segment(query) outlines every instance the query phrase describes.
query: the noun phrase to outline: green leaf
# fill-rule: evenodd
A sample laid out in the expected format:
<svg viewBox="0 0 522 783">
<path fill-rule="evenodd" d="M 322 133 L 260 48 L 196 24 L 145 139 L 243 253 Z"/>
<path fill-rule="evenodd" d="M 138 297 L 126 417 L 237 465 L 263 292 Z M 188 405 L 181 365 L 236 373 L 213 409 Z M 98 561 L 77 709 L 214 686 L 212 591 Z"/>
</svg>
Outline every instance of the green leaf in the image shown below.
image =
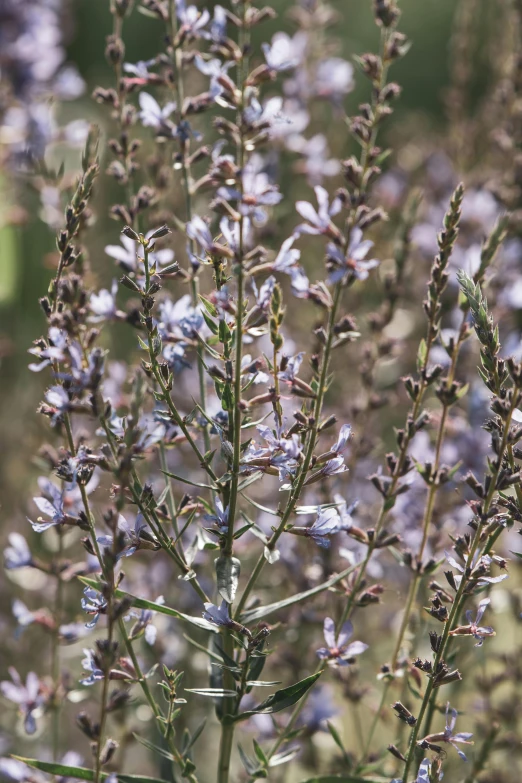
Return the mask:
<svg viewBox="0 0 522 783">
<path fill-rule="evenodd" d="M 240 568 L 241 565 L 239 559 L 222 553 L 215 561 L 217 584 L 218 591 L 221 596 L 227 603 L 232 604 L 236 595 L 239 582 Z"/>
<path fill-rule="evenodd" d="M 24 763 L 31 767 L 52 775 L 89 781 L 93 781 L 95 776 L 93 770 L 81 767 L 68 766 L 58 763 L 46 762 L 13 755 L 12 758 Z M 142 775 L 122 774 L 117 773 L 117 777 L 120 783 L 166 783 L 160 779 Z M 101 775 L 102 780 L 108 778 L 110 773 L 102 772 Z"/>
<path fill-rule="evenodd" d="M 314 684 L 321 675 L 322 672 L 318 672 L 290 686 L 277 691 L 252 710 L 235 716 L 230 716 L 232 722 L 236 722 L 244 720 L 255 714 L 271 714 L 280 711 L 297 703 Z"/>
<path fill-rule="evenodd" d="M 137 597 L 120 589 L 116 589 L 114 595 L 118 598 L 129 598 L 132 602 L 133 607 L 150 610 L 185 621 L 195 626 L 214 633 L 219 633 L 219 629 L 215 626 L 204 619 L 187 615 L 172 608 L 165 605 Z M 86 577 L 79 577 L 79 580 L 86 585 L 99 590 L 101 585 L 98 580 Z"/>
<path fill-rule="evenodd" d="M 184 477 L 165 471 L 161 471 L 165 475 L 176 480 L 187 484 L 193 486 L 206 489 L 210 489 L 215 491 L 218 489 L 215 485 L 211 485 L 192 481 Z"/>
<path fill-rule="evenodd" d="M 228 689 L 218 688 L 203 688 L 199 689 L 184 689 L 186 692 L 209 697 L 218 698 L 236 697 L 237 695 L 236 691 Z"/>
<path fill-rule="evenodd" d="M 138 733 L 133 733 L 134 738 L 141 744 L 149 750 L 150 750 L 155 754 L 159 755 L 167 759 L 173 763 L 175 760 L 174 756 L 169 752 L 137 734 Z"/>
<path fill-rule="evenodd" d="M 262 618 L 280 609 L 285 608 L 322 592 L 333 586 L 350 574 L 357 566 L 353 565 L 342 572 L 331 577 L 331 578 L 317 586 L 308 590 L 277 602 L 250 610 L 241 614 L 241 621 L 245 625 Z"/>
</svg>

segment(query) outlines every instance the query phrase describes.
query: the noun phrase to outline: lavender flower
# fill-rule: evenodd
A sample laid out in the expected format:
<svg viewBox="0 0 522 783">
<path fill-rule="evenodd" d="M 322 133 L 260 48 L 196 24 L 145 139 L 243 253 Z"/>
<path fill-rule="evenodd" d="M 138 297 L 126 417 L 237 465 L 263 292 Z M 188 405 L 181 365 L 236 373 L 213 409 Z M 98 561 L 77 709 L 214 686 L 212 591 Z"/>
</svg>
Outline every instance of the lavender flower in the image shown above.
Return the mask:
<svg viewBox="0 0 522 783">
<path fill-rule="evenodd" d="M 350 273 L 359 280 L 363 280 L 367 279 L 369 271 L 380 264 L 376 259 L 364 260 L 367 254 L 373 245 L 373 242 L 369 240 L 363 240 L 363 235 L 361 229 L 357 227 L 352 231 L 348 248 L 346 253 L 333 243 L 329 243 L 327 250 L 328 254 L 328 258 L 331 268 L 328 279 L 331 284 L 339 282 L 346 274 Z"/>
<path fill-rule="evenodd" d="M 437 734 L 432 734 L 425 737 L 424 741 L 435 744 L 439 742 L 445 742 L 452 745 L 462 760 L 467 761 L 467 758 L 463 751 L 457 746 L 460 744 L 473 744 L 471 740 L 473 733 L 462 732 L 454 734 L 454 730 L 458 714 L 457 710 L 451 708 L 450 703 L 447 701 L 446 712 L 446 723 L 444 732 Z"/>
<path fill-rule="evenodd" d="M 314 542 L 323 548 L 329 548 L 331 544 L 330 536 L 338 533 L 345 529 L 344 523 L 336 509 L 332 507 L 320 510 L 318 517 L 310 527 L 303 529 L 306 536 L 312 538 Z"/>
<path fill-rule="evenodd" d="M 215 514 L 205 514 L 204 517 L 205 521 L 216 524 L 222 534 L 226 533 L 228 531 L 229 517 L 229 507 L 224 508 L 223 504 L 219 498 L 216 498 L 215 503 Z"/>
<path fill-rule="evenodd" d="M 4 681 L 0 682 L 0 690 L 5 697 L 18 705 L 24 720 L 24 726 L 26 733 L 30 735 L 36 733 L 36 722 L 34 714 L 45 702 L 44 693 L 38 676 L 33 672 L 29 672 L 26 679 L 25 686 L 17 671 L 12 666 L 8 669 L 12 682 Z"/>
<path fill-rule="evenodd" d="M 82 660 L 82 667 L 88 674 L 80 680 L 81 685 L 89 686 L 94 685 L 96 682 L 104 679 L 104 672 L 99 668 L 94 651 L 90 649 L 84 648 L 83 652 L 85 656 Z"/>
<path fill-rule="evenodd" d="M 308 202 L 299 200 L 296 204 L 296 209 L 306 222 L 299 225 L 295 230 L 295 234 L 299 235 L 304 233 L 313 235 L 326 234 L 330 234 L 337 231 L 332 223 L 331 218 L 339 213 L 342 205 L 340 199 L 335 198 L 330 205 L 327 191 L 321 185 L 314 188 L 318 204 L 317 210 Z"/>
<path fill-rule="evenodd" d="M 203 613 L 203 618 L 213 624 L 222 627 L 233 627 L 234 623 L 230 616 L 228 605 L 224 599 L 218 607 L 209 602 L 204 602 L 205 610 Z"/>
<path fill-rule="evenodd" d="M 86 627 L 90 629 L 95 627 L 101 614 L 105 614 L 108 604 L 106 598 L 97 590 L 93 588 L 87 587 L 84 590 L 84 596 L 81 600 L 82 609 L 87 613 L 93 616 L 93 620 L 86 624 Z"/>
<path fill-rule="evenodd" d="M 494 629 L 490 626 L 481 627 L 480 624 L 484 613 L 490 602 L 490 598 L 485 598 L 480 601 L 477 610 L 475 619 L 473 621 L 473 611 L 467 610 L 465 614 L 468 624 L 467 626 L 460 626 L 450 631 L 450 635 L 454 636 L 467 635 L 471 635 L 477 640 L 476 647 L 482 647 L 485 637 L 490 637 L 495 635 Z"/>
<path fill-rule="evenodd" d="M 168 121 L 169 117 L 176 109 L 176 103 L 172 102 L 167 102 L 162 109 L 155 99 L 149 94 L 145 92 L 141 92 L 139 98 L 140 110 L 140 120 L 145 127 L 151 127 L 158 131 L 165 132 L 169 135 L 173 135 L 174 127 Z"/>
<path fill-rule="evenodd" d="M 8 545 L 4 551 L 4 565 L 6 569 L 13 570 L 33 565 L 32 555 L 25 538 L 19 533 L 13 532 L 8 535 Z"/>
<path fill-rule="evenodd" d="M 327 617 L 324 622 L 324 636 L 327 647 L 318 649 L 317 656 L 322 660 L 328 661 L 329 665 L 336 666 L 346 666 L 353 662 L 353 657 L 362 654 L 369 646 L 359 641 L 357 641 L 347 644 L 353 633 L 353 627 L 350 621 L 344 623 L 338 635 L 336 637 L 335 624 L 331 618 Z"/>
</svg>

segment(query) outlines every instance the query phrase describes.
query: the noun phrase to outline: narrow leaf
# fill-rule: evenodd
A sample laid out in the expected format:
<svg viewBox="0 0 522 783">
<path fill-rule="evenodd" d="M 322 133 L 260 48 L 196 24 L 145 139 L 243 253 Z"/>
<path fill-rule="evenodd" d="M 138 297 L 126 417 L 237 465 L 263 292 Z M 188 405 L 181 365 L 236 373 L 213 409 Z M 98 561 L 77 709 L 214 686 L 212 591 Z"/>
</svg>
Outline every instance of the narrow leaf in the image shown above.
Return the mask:
<svg viewBox="0 0 522 783">
<path fill-rule="evenodd" d="M 302 601 L 312 596 L 320 593 L 328 589 L 336 584 L 352 572 L 358 565 L 353 565 L 342 572 L 331 577 L 331 578 L 317 586 L 308 590 L 277 602 L 267 605 L 255 608 L 245 612 L 241 616 L 241 622 L 247 624 L 260 619 L 274 612 Z"/>
<path fill-rule="evenodd" d="M 232 717 L 233 722 L 245 720 L 255 714 L 271 714 L 282 710 L 297 703 L 314 684 L 320 676 L 322 672 L 318 672 L 310 676 L 287 688 L 279 690 L 274 693 L 263 702 L 252 710 Z"/>
<path fill-rule="evenodd" d="M 24 763 L 31 767 L 52 775 L 89 781 L 93 781 L 95 776 L 93 770 L 81 767 L 70 766 L 59 763 L 41 761 L 13 755 L 12 758 Z M 163 780 L 143 775 L 123 774 L 118 773 L 117 776 L 119 783 L 166 783 Z M 102 772 L 101 777 L 103 781 L 108 778 L 110 773 Z"/>
</svg>

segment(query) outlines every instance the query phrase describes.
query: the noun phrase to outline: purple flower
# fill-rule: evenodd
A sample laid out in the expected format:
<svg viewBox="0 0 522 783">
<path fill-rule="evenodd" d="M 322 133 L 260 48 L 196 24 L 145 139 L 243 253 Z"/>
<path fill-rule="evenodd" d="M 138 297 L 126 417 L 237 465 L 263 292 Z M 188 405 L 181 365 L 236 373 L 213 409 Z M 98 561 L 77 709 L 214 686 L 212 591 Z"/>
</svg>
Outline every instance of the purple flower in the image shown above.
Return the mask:
<svg viewBox="0 0 522 783">
<path fill-rule="evenodd" d="M 295 54 L 292 40 L 286 33 L 278 32 L 273 36 L 271 44 L 266 43 L 262 44 L 262 47 L 266 62 L 269 68 L 276 73 L 293 68 L 297 65 L 299 61 Z"/>
<path fill-rule="evenodd" d="M 352 658 L 363 653 L 369 646 L 359 641 L 357 641 L 347 644 L 353 633 L 353 627 L 350 621 L 344 623 L 338 635 L 336 637 L 335 624 L 331 618 L 327 617 L 324 622 L 324 636 L 327 647 L 318 649 L 317 654 L 320 659 L 328 661 L 329 664 L 335 666 L 346 666 L 353 662 Z"/>
<path fill-rule="evenodd" d="M 85 657 L 82 661 L 82 666 L 85 671 L 88 672 L 88 676 L 83 677 L 80 681 L 80 683 L 86 686 L 94 685 L 96 681 L 103 680 L 104 678 L 104 672 L 99 667 L 96 661 L 96 657 L 94 651 L 90 649 L 85 648 L 83 650 Z"/>
<path fill-rule="evenodd" d="M 87 587 L 84 590 L 84 598 L 81 599 L 81 605 L 83 610 L 87 613 L 93 616 L 93 620 L 86 624 L 86 627 L 90 629 L 95 627 L 101 614 L 105 614 L 108 603 L 106 599 L 101 593 L 93 588 Z"/>
<path fill-rule="evenodd" d="M 251 158 L 242 175 L 242 191 L 235 188 L 226 186 L 218 189 L 217 195 L 225 200 L 238 202 L 238 207 L 241 213 L 246 216 L 251 216 L 255 224 L 262 226 L 267 222 L 267 215 L 263 207 L 276 205 L 282 200 L 283 196 L 278 190 L 277 186 L 271 183 L 268 175 L 263 169 L 263 162 L 260 156 L 255 155 Z"/>
<path fill-rule="evenodd" d="M 325 509 L 320 510 L 317 518 L 311 526 L 303 529 L 305 535 L 313 539 L 315 543 L 323 548 L 329 548 L 331 544 L 330 540 L 330 536 L 338 533 L 345 529 L 344 524 L 336 508 L 330 507 Z"/>
<path fill-rule="evenodd" d="M 109 245 L 105 247 L 105 253 L 116 260 L 125 272 L 135 272 L 142 271 L 144 274 L 143 265 L 143 249 L 141 245 L 136 245 L 136 241 L 124 235 L 121 235 L 121 245 Z M 149 261 L 150 265 L 162 266 L 171 263 L 174 258 L 174 251 L 169 248 L 165 248 L 149 253 Z M 152 230 L 146 233 L 146 238 L 150 237 L 155 230 Z"/>
<path fill-rule="evenodd" d="M 168 121 L 170 116 L 176 109 L 176 102 L 168 102 L 162 109 L 155 99 L 149 94 L 145 92 L 141 92 L 139 96 L 140 112 L 139 116 L 142 124 L 146 127 L 152 127 L 158 131 L 167 131 L 169 135 L 173 135 L 174 129 L 173 124 Z"/>
<path fill-rule="evenodd" d="M 233 63 L 229 61 L 222 63 L 219 59 L 215 58 L 208 60 L 203 59 L 200 54 L 196 54 L 194 62 L 199 71 L 210 78 L 210 95 L 215 99 L 222 95 L 225 89 L 224 84 L 233 93 L 235 88 L 234 84 L 228 75 L 228 71 L 231 67 Z"/>
<path fill-rule="evenodd" d="M 232 627 L 234 623 L 230 616 L 228 606 L 224 599 L 219 607 L 207 601 L 204 605 L 206 610 L 203 613 L 203 618 L 214 625 L 225 627 Z"/>
<path fill-rule="evenodd" d="M 12 604 L 12 613 L 18 624 L 21 628 L 27 627 L 37 620 L 37 614 L 28 609 L 28 607 L 19 599 L 15 599 Z"/>
<path fill-rule="evenodd" d="M 7 570 L 13 570 L 33 565 L 32 555 L 25 539 L 21 534 L 14 532 L 8 535 L 8 545 L 4 551 L 4 565 Z"/>
<path fill-rule="evenodd" d="M 341 427 L 338 438 L 336 442 L 332 447 L 331 451 L 338 453 L 338 452 L 343 451 L 346 445 L 352 434 L 352 430 L 351 425 L 346 424 Z"/>
<path fill-rule="evenodd" d="M 289 383 L 294 382 L 299 371 L 304 356 L 304 352 L 300 352 L 294 356 L 288 358 L 284 370 L 279 372 L 278 374 L 278 378 Z"/>
<path fill-rule="evenodd" d="M 454 729 L 458 713 L 457 710 L 450 708 L 450 704 L 448 701 L 446 709 L 446 716 L 445 737 L 446 741 L 450 743 L 454 747 L 458 754 L 463 760 L 467 760 L 463 751 L 458 748 L 457 743 L 466 744 L 473 744 L 470 740 L 473 735 L 472 733 L 462 732 L 454 734 Z"/>
<path fill-rule="evenodd" d="M 220 499 L 216 497 L 215 504 L 215 514 L 205 514 L 203 518 L 206 522 L 215 523 L 222 533 L 226 533 L 228 531 L 229 519 L 229 507 L 224 508 Z"/>
<path fill-rule="evenodd" d="M 157 629 L 152 622 L 154 614 L 152 610 L 148 609 L 143 609 L 139 611 L 131 610 L 125 618 L 126 621 L 136 617 L 136 621 L 133 626 L 130 633 L 130 638 L 133 640 L 137 638 L 143 633 L 145 640 L 150 646 L 154 646 L 157 636 Z M 163 597 L 159 597 L 156 601 L 156 603 L 164 603 Z"/>
<path fill-rule="evenodd" d="M 156 64 L 156 59 L 151 59 L 146 61 L 138 61 L 136 64 L 126 63 L 123 64 L 123 70 L 128 73 L 136 77 L 141 80 L 145 81 L 149 79 L 151 75 L 149 71 L 149 67 Z"/>
<path fill-rule="evenodd" d="M 327 190 L 320 186 L 314 188 L 318 204 L 317 211 L 309 202 L 303 201 L 297 201 L 296 206 L 298 213 L 308 222 L 300 224 L 294 232 L 299 235 L 304 233 L 316 235 L 334 233 L 338 231 L 332 223 L 331 218 L 339 213 L 342 205 L 340 199 L 334 198 L 330 206 Z"/>
<path fill-rule="evenodd" d="M 29 349 L 29 353 L 38 357 L 40 361 L 40 364 L 34 363 L 29 365 L 29 369 L 34 372 L 39 372 L 54 363 L 63 361 L 67 344 L 67 336 L 66 332 L 55 327 L 50 327 L 48 334 L 48 339 L 47 344 L 42 345 L 38 344 L 33 348 Z"/>
<path fill-rule="evenodd" d="M 468 624 L 467 626 L 460 626 L 449 632 L 453 636 L 468 635 L 472 635 L 477 641 L 476 647 L 482 647 L 484 638 L 496 635 L 494 630 L 491 626 L 480 627 L 481 620 L 486 609 L 490 602 L 490 598 L 486 598 L 480 601 L 476 614 L 475 620 L 473 620 L 473 611 L 467 610 L 465 614 Z"/>
<path fill-rule="evenodd" d="M 287 148 L 298 153 L 304 157 L 303 166 L 307 176 L 308 182 L 313 186 L 320 185 L 324 177 L 329 177 L 337 175 L 340 170 L 340 164 L 338 160 L 328 158 L 329 152 L 328 146 L 326 138 L 323 134 L 317 134 L 308 139 L 296 133 L 287 140 Z"/>
<path fill-rule="evenodd" d="M 339 282 L 347 273 L 351 273 L 355 277 L 360 280 L 364 280 L 368 278 L 369 271 L 379 265 L 379 261 L 375 259 L 368 260 L 364 260 L 369 251 L 373 245 L 372 240 L 363 240 L 363 234 L 361 228 L 355 227 L 352 231 L 349 246 L 346 253 L 339 247 L 333 243 L 329 243 L 327 249 L 328 260 L 331 268 L 328 279 L 331 284 Z"/>
<path fill-rule="evenodd" d="M 24 727 L 27 734 L 34 734 L 36 730 L 36 722 L 33 714 L 44 702 L 44 698 L 38 676 L 33 672 L 29 672 L 24 685 L 18 672 L 12 666 L 8 670 L 13 682 L 5 681 L 0 682 L 0 690 L 5 697 L 14 703 L 18 704 L 24 718 Z"/>
<path fill-rule="evenodd" d="M 335 102 L 339 102 L 344 96 L 352 90 L 354 85 L 353 78 L 353 67 L 349 62 L 337 57 L 333 57 L 319 62 L 316 73 L 314 87 L 317 96 L 330 99 Z"/>
<path fill-rule="evenodd" d="M 42 532 L 53 526 L 59 525 L 64 523 L 66 519 L 66 514 L 64 510 L 64 494 L 57 486 L 47 479 L 41 478 L 38 482 L 42 491 L 44 492 L 46 496 L 33 497 L 33 501 L 41 513 L 45 516 L 49 518 L 49 522 L 38 516 L 37 522 L 30 521 L 33 528 L 36 532 Z"/>
<path fill-rule="evenodd" d="M 92 293 L 89 302 L 89 309 L 93 315 L 89 319 L 91 322 L 96 323 L 114 319 L 117 313 L 116 298 L 118 287 L 118 283 L 116 279 L 112 283 L 111 290 L 102 289 L 97 293 Z"/>
<path fill-rule="evenodd" d="M 499 583 L 508 577 L 508 574 L 503 574 L 497 577 L 492 577 L 488 575 L 493 559 L 488 555 L 479 556 L 471 566 L 471 578 L 476 582 L 477 586 L 486 586 L 490 584 L 494 584 Z M 454 579 L 455 583 L 458 587 L 466 570 L 464 566 L 458 563 L 453 556 L 446 552 L 446 557 L 447 561 L 451 566 L 459 571 L 461 575 L 454 575 Z"/>
<path fill-rule="evenodd" d="M 195 5 L 191 5 L 187 7 L 185 0 L 175 0 L 176 4 L 176 10 L 179 21 L 182 23 L 184 33 L 195 38 L 207 38 L 209 34 L 204 31 L 204 28 L 210 20 L 210 15 L 208 10 L 199 11 Z"/>
<path fill-rule="evenodd" d="M 275 276 L 269 276 L 263 283 L 259 289 L 258 289 L 254 279 L 252 279 L 252 288 L 256 302 L 258 308 L 264 311 L 269 307 L 276 282 Z"/>
<path fill-rule="evenodd" d="M 301 256 L 301 252 L 298 248 L 293 248 L 293 244 L 298 235 L 294 234 L 284 241 L 272 266 L 272 270 L 290 274 L 293 267 L 295 267 Z"/>
</svg>

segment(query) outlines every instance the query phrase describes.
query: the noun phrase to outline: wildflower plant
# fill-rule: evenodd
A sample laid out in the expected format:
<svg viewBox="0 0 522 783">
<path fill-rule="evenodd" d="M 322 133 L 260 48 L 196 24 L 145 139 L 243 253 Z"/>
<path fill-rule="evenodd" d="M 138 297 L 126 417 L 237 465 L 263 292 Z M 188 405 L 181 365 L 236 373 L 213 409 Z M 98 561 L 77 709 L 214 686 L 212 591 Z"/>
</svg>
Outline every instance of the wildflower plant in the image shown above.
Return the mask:
<svg viewBox="0 0 522 783">
<path fill-rule="evenodd" d="M 51 746 L 38 758 L 5 758 L 1 770 L 11 780 L 40 780 L 39 773 L 91 780 L 150 781 L 127 771 L 124 751 L 130 742 L 146 748 L 161 778 L 178 781 L 281 779 L 281 768 L 307 756 L 303 737 L 328 730 L 332 748 L 322 780 L 422 782 L 442 779 L 449 744 L 466 761 L 461 745 L 481 742 L 463 777 L 471 783 L 503 746 L 491 681 L 481 717 L 495 716 L 494 731 L 454 732 L 460 695 L 472 691 L 474 673 L 496 635 L 495 590 L 509 576 L 505 544 L 522 516 L 520 469 L 522 365 L 501 348 L 505 313 L 489 307 L 484 291 L 489 285 L 502 306 L 494 269 L 506 238 L 518 229 L 499 192 L 467 215 L 466 187 L 451 176 L 423 212 L 417 181 L 395 209 L 387 206 L 385 178 L 393 175 L 394 153 L 380 144 L 401 89 L 389 74 L 409 50 L 396 0 L 372 2 L 379 49 L 345 61 L 333 47 L 334 10 L 323 0 L 298 0 L 290 15 L 296 30 L 259 41 L 278 11 L 249 0 L 232 0 L 209 9 L 188 0 L 110 0 L 113 28 L 104 53 L 114 73 L 113 85 L 95 88 L 94 98 L 106 112 L 107 141 L 94 125 L 88 130 L 76 185 L 58 189 L 68 199 L 56 232 L 57 265 L 40 305 L 47 326 L 31 348 L 29 369 L 47 382 L 39 408 L 52 433 L 39 463 L 48 467 L 27 507 L 27 529 L 10 532 L 4 558 L 8 573 L 33 568 L 55 591 L 34 611 L 18 600 L 12 609 L 21 629 L 33 624 L 52 639 L 50 665 L 24 677 L 14 668 L 0 686 L 4 699 L 15 704 L 28 735 L 51 722 Z M 127 62 L 124 32 L 131 14 L 140 14 L 160 41 L 154 58 Z M 88 702 L 74 717 L 91 750 L 84 766 L 63 759 L 66 716 L 77 701 Z M 104 249 L 95 240 L 101 192 L 110 202 L 111 236 Z M 416 304 L 414 340 L 393 336 L 409 296 Z M 415 231 L 433 251 L 429 264 L 409 275 Z M 110 355 L 124 330 L 133 346 L 128 362 L 113 363 Z M 329 151 L 329 135 L 313 134 L 317 117 L 336 126 L 338 154 Z M 360 732 L 349 742 L 335 723 L 348 714 Z M 356 78 L 367 88 L 368 100 L 356 107 L 350 95 Z M 402 371 L 383 381 L 383 369 L 398 361 Z M 110 269 L 105 287 L 97 288 L 97 269 Z M 84 651 L 65 660 L 65 643 Z M 53 543 L 48 549 L 32 546 L 40 535 Z M 473 719 L 464 709 L 458 723 L 468 729 Z M 361 683 L 379 665 L 371 690 Z M 401 607 L 389 595 L 399 588 Z"/>
</svg>

